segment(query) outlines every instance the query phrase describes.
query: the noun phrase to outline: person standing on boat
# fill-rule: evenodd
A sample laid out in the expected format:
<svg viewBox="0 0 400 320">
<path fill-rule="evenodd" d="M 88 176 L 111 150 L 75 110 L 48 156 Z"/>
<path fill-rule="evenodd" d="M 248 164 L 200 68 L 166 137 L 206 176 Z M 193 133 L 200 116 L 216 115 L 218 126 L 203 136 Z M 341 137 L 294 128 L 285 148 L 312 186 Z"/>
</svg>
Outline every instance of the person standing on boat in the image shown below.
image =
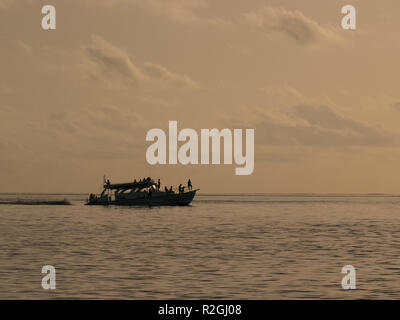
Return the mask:
<svg viewBox="0 0 400 320">
<path fill-rule="evenodd" d="M 188 186 L 188 190 L 191 191 L 192 189 L 192 183 L 190 177 L 187 184 Z"/>
<path fill-rule="evenodd" d="M 158 192 L 160 189 L 160 185 L 161 187 L 160 180 L 161 179 L 158 179 L 157 188 Z"/>
<path fill-rule="evenodd" d="M 180 184 L 178 188 L 180 194 L 181 192 L 182 194 L 182 184 Z"/>
</svg>

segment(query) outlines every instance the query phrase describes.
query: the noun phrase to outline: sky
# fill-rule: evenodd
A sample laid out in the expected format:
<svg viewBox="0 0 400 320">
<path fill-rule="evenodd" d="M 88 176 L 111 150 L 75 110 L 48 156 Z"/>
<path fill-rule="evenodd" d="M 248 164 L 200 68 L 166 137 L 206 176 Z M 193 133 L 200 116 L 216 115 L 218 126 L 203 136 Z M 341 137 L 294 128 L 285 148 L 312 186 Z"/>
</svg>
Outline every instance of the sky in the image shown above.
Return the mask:
<svg viewBox="0 0 400 320">
<path fill-rule="evenodd" d="M 207 193 L 400 193 L 400 188 L 400 80 L 400 35 L 400 2 L 392 0 L 332 1 L 246 0 L 45 0 L 0 0 L 0 192 L 94 192 L 100 190 L 104 174 L 113 182 L 122 182 L 149 176 L 161 179 L 162 184 L 177 185 L 191 179 L 195 188 Z M 150 144 L 144 140 L 149 129 L 160 128 L 167 131 L 169 120 L 178 121 L 178 129 L 255 128 L 255 170 L 250 176 L 235 176 L 236 165 L 149 165 L 146 161 L 146 151 Z M 348 3 L 356 8 L 357 30 L 343 30 L 341 8 Z M 57 30 L 43 30 L 41 7 L 50 4 L 56 7 Z"/>
</svg>

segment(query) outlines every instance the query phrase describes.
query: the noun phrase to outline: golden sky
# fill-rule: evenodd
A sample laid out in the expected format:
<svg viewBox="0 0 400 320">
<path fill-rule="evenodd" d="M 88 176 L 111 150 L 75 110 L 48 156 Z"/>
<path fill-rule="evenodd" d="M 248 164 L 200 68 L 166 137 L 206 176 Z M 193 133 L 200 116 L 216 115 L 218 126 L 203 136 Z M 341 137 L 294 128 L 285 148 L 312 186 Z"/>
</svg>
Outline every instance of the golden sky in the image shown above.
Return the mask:
<svg viewBox="0 0 400 320">
<path fill-rule="evenodd" d="M 150 176 L 174 186 L 189 179 L 203 192 L 235 193 L 252 192 L 285 193 L 400 193 L 400 90 L 400 34 L 400 1 L 282 0 L 72 0 L 68 1 L 0 0 L 0 157 L 1 175 L 0 192 L 93 192 L 98 190 L 104 173 L 115 183 Z M 151 166 L 146 163 L 146 132 L 153 128 L 168 129 L 168 120 L 178 120 L 178 128 L 255 128 L 255 170 L 251 176 L 235 176 L 234 165 L 177 165 Z M 41 27 L 41 7 L 47 4 L 55 5 L 57 12 L 57 30 L 44 31 Z M 341 25 L 341 7 L 347 4 L 355 5 L 357 12 L 357 30 L 342 30 Z"/>
</svg>

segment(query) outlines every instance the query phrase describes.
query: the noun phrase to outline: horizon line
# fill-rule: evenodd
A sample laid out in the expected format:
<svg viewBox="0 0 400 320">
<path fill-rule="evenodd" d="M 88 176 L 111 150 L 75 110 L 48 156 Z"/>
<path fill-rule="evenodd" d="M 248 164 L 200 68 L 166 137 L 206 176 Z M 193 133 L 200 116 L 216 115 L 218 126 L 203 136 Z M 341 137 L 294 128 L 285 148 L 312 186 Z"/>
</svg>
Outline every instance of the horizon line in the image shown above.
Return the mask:
<svg viewBox="0 0 400 320">
<path fill-rule="evenodd" d="M 197 195 L 206 196 L 210 196 L 212 195 L 216 196 L 233 195 L 231 196 L 240 195 L 269 195 L 273 196 L 296 195 L 300 196 L 304 195 L 311 196 L 309 195 L 322 196 L 400 196 L 400 193 L 384 193 L 380 192 L 358 193 L 355 192 L 351 193 L 327 192 L 274 192 L 260 192 L 256 193 L 252 192 L 231 192 L 213 193 L 207 192 L 209 193 L 200 193 Z M 91 192 L 0 192 L 0 195 L 25 194 L 48 195 L 89 195 Z"/>
</svg>

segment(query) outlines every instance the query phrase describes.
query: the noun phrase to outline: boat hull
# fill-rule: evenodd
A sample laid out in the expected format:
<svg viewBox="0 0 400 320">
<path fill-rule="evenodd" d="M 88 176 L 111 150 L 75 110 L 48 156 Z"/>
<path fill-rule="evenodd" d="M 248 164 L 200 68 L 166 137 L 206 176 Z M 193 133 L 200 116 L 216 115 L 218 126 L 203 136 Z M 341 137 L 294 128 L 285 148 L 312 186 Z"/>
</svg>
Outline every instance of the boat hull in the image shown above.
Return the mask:
<svg viewBox="0 0 400 320">
<path fill-rule="evenodd" d="M 108 205 L 131 206 L 186 206 L 190 204 L 198 190 L 188 191 L 190 192 L 178 193 L 165 193 L 163 192 L 153 196 L 143 195 L 143 197 L 132 199 L 128 198 L 122 199 L 110 200 L 107 198 L 106 200 L 98 199 L 92 199 L 87 202 L 87 205 L 101 205 L 105 206 Z"/>
</svg>

